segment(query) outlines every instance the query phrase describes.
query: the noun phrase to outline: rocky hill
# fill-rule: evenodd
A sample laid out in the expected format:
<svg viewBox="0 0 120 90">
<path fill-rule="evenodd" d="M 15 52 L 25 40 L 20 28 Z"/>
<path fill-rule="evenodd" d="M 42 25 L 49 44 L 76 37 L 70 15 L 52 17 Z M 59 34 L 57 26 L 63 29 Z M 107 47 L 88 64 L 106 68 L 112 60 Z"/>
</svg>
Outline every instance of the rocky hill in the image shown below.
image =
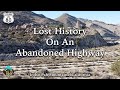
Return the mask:
<svg viewBox="0 0 120 90">
<path fill-rule="evenodd" d="M 13 24 L 10 25 L 12 26 L 21 25 L 31 23 L 39 25 L 40 24 L 50 24 L 54 25 L 52 24 L 57 25 L 61 24 L 61 23 L 52 19 L 48 18 L 41 14 L 37 14 L 30 11 L 5 11 L 8 12 L 13 12 L 14 14 L 14 18 L 15 20 Z M 1 11 L 0 14 L 0 26 L 3 26 L 4 24 L 2 18 L 3 20 L 3 15 L 4 11 Z"/>
<path fill-rule="evenodd" d="M 76 48 L 76 46 L 79 48 L 83 48 L 96 47 L 103 46 L 107 44 L 106 42 L 98 32 L 90 27 L 91 28 L 85 27 L 84 28 L 85 32 L 86 30 L 86 35 L 82 37 L 79 35 L 59 35 L 43 35 L 45 36 L 39 35 L 34 35 L 33 32 L 33 27 L 40 29 L 40 25 L 50 25 L 55 26 L 64 25 L 70 27 L 68 26 L 74 27 L 76 24 L 78 20 L 78 19 L 74 17 L 67 14 L 63 14 L 63 16 L 59 17 L 63 19 L 61 21 L 57 19 L 55 20 L 48 18 L 43 15 L 39 14 L 36 14 L 30 11 L 11 11 L 14 13 L 14 17 L 15 21 L 14 23 L 9 25 L 2 22 L 3 16 L 3 11 L 1 11 L 0 14 L 0 49 L 0 53 L 14 53 L 18 50 L 16 49 L 22 49 L 24 48 L 26 50 L 37 50 L 41 48 L 46 49 L 54 49 L 71 48 Z M 56 39 L 63 41 L 64 38 L 71 39 L 71 38 L 75 40 L 76 44 L 74 46 L 70 47 L 64 47 L 60 45 L 61 46 L 53 46 L 51 47 L 45 44 L 45 40 L 49 38 Z M 80 20 L 80 26 L 85 26 L 85 23 L 82 23 Z M 63 22 L 64 20 L 65 18 L 65 22 Z"/>
<path fill-rule="evenodd" d="M 77 18 L 66 13 L 65 13 L 59 17 L 54 20 L 56 20 L 63 23 L 65 26 L 70 27 L 75 27 L 78 20 Z M 84 23 L 80 21 L 79 21 L 81 25 L 85 26 L 85 23 Z"/>
<path fill-rule="evenodd" d="M 92 21 L 92 20 L 85 19 L 81 18 L 79 18 L 79 20 L 85 23 L 87 27 L 91 27 L 95 29 L 105 38 L 109 37 L 110 38 L 120 38 L 120 26 L 119 25 L 109 24 L 106 23 L 101 21 L 95 20 Z"/>
<path fill-rule="evenodd" d="M 115 38 L 119 37 L 114 33 L 108 29 L 105 28 L 97 24 L 92 23 L 90 26 L 92 28 L 97 30 L 103 37 L 103 38 L 106 37 L 117 37 Z"/>
<path fill-rule="evenodd" d="M 71 27 L 72 25 L 72 27 L 75 26 L 76 22 L 79 21 L 81 25 L 87 25 L 85 26 L 96 30 L 97 30 L 104 39 L 109 38 L 110 41 L 112 37 L 112 40 L 114 38 L 115 39 L 119 39 L 120 37 L 120 25 L 108 24 L 101 21 L 93 20 L 94 21 L 82 18 L 75 17 L 65 13 L 65 14 L 62 15 L 55 19 L 56 20 L 61 22 L 65 24 L 64 25 Z"/>
</svg>

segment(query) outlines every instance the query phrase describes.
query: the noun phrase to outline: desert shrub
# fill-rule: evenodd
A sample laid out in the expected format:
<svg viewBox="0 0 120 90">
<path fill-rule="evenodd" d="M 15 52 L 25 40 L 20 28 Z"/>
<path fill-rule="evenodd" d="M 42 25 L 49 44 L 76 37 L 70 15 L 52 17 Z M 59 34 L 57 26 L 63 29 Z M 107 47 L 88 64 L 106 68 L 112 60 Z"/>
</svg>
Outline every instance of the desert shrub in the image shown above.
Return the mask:
<svg viewBox="0 0 120 90">
<path fill-rule="evenodd" d="M 120 61 L 116 61 L 116 62 L 112 64 L 111 69 L 116 75 L 120 76 Z"/>
</svg>

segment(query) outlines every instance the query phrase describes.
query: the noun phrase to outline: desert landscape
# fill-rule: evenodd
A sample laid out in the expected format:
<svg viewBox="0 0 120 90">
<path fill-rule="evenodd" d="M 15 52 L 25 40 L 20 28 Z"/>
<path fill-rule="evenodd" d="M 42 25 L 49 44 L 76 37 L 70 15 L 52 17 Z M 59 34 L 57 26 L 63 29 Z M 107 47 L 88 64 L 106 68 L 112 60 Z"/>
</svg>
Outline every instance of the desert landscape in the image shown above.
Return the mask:
<svg viewBox="0 0 120 90">
<path fill-rule="evenodd" d="M 29 11 L 9 11 L 7 12 L 12 12 L 16 15 L 14 15 L 15 20 L 13 24 L 8 25 L 8 24 L 3 23 L 3 12 L 5 11 L 1 11 L 0 14 L 0 79 L 120 79 L 120 27 L 119 25 L 107 24 L 103 22 L 95 20 L 94 21 L 86 19 L 74 17 L 66 13 L 55 19 L 54 20 L 47 17 L 41 14 L 37 14 L 33 12 Z M 66 52 L 63 57 L 58 56 L 42 57 L 16 57 L 15 54 L 18 49 L 24 49 L 29 51 L 32 50 L 40 50 L 38 49 L 42 48 L 45 50 L 55 50 L 68 49 L 68 48 L 80 50 L 82 49 L 89 50 L 101 50 L 105 52 L 105 53 L 104 57 L 84 57 L 80 58 L 74 57 L 67 57 Z M 54 30 L 54 27 L 66 27 L 64 28 L 71 27 L 77 27 L 86 31 L 86 33 L 84 36 L 76 35 L 34 35 L 33 32 L 33 28 L 35 27 L 39 29 L 41 28 L 41 25 L 44 26 L 48 25 L 46 29 L 50 28 Z M 75 45 L 71 46 L 48 46 L 45 44 L 45 40 L 49 38 L 56 39 L 57 39 L 61 41 L 65 39 L 66 37 L 69 41 L 71 38 L 75 41 L 76 41 Z M 12 67 L 14 71 L 14 75 L 8 77 L 4 75 L 3 71 L 6 66 L 10 66 Z"/>
<path fill-rule="evenodd" d="M 102 49 L 106 51 L 106 56 L 103 58 L 85 58 L 81 59 L 73 58 L 66 58 L 65 56 L 61 58 L 62 57 L 41 57 L 23 58 L 14 60 L 2 61 L 0 63 L 0 70 L 2 74 L 3 69 L 4 71 L 5 66 L 9 65 L 13 68 L 15 72 L 14 76 L 11 76 L 11 78 L 15 78 L 32 79 L 120 79 L 119 74 L 117 75 L 112 69 L 112 65 L 116 62 L 120 60 L 120 46 L 118 45 L 114 46 L 108 47 L 104 46 L 106 47 L 95 48 L 98 49 Z M 4 76 L 6 75 L 1 74 L 0 79 L 5 78 L 3 79 L 8 78 Z M 47 76 L 44 76 L 45 75 Z M 53 75 L 55 76 L 52 76 Z M 62 76 L 59 76 L 60 75 Z"/>
</svg>

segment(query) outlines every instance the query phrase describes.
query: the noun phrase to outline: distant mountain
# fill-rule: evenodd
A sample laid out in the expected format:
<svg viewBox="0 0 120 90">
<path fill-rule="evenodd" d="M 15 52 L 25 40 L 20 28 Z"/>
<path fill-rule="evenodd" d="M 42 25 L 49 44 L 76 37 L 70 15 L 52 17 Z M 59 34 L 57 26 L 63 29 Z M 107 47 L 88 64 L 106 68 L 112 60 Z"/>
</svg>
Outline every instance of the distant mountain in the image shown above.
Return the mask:
<svg viewBox="0 0 120 90">
<path fill-rule="evenodd" d="M 56 20 L 60 22 L 64 23 L 65 26 L 70 26 L 71 27 L 75 26 L 76 23 L 79 19 L 80 24 L 85 25 L 86 25 L 86 27 L 92 28 L 96 30 L 100 33 L 101 36 L 103 36 L 103 38 L 109 38 L 107 37 L 112 38 L 118 38 L 120 35 L 120 26 L 111 24 L 107 24 L 103 22 L 95 20 L 94 21 L 86 19 L 80 18 L 75 17 L 65 13 L 66 14 L 64 14 L 59 17 L 54 20 Z"/>
<path fill-rule="evenodd" d="M 101 36 L 106 37 L 118 37 L 116 34 L 108 29 L 105 28 L 97 24 L 92 23 L 90 26 L 92 28 L 98 31 L 101 35 Z"/>
<path fill-rule="evenodd" d="M 111 38 L 115 37 L 113 38 L 119 38 L 120 36 L 120 26 L 119 25 L 109 24 L 106 23 L 101 21 L 95 20 L 94 21 L 86 19 L 80 18 L 79 19 L 79 20 L 86 24 L 87 27 L 91 27 L 95 29 L 105 38 L 107 37 Z"/>
<path fill-rule="evenodd" d="M 95 21 L 97 20 L 93 21 L 93 23 L 98 25 L 109 30 L 118 36 L 120 36 L 120 26 L 119 25 L 109 24 L 99 21 Z"/>
<path fill-rule="evenodd" d="M 77 18 L 66 13 L 65 13 L 59 17 L 54 20 L 56 20 L 62 23 L 67 27 L 72 27 L 76 26 L 76 24 L 78 20 Z M 80 21 L 79 21 L 81 25 L 85 26 L 84 25 L 86 24 L 84 23 Z"/>
</svg>

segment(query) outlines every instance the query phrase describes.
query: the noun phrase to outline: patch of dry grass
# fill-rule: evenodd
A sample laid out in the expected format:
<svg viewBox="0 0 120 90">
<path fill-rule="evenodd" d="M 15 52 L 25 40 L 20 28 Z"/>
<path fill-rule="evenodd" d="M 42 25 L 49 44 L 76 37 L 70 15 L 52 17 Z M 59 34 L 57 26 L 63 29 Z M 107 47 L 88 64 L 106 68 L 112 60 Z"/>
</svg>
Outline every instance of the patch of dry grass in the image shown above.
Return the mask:
<svg viewBox="0 0 120 90">
<path fill-rule="evenodd" d="M 120 76 L 120 61 L 116 61 L 116 62 L 112 64 L 111 69 L 116 75 Z"/>
</svg>

